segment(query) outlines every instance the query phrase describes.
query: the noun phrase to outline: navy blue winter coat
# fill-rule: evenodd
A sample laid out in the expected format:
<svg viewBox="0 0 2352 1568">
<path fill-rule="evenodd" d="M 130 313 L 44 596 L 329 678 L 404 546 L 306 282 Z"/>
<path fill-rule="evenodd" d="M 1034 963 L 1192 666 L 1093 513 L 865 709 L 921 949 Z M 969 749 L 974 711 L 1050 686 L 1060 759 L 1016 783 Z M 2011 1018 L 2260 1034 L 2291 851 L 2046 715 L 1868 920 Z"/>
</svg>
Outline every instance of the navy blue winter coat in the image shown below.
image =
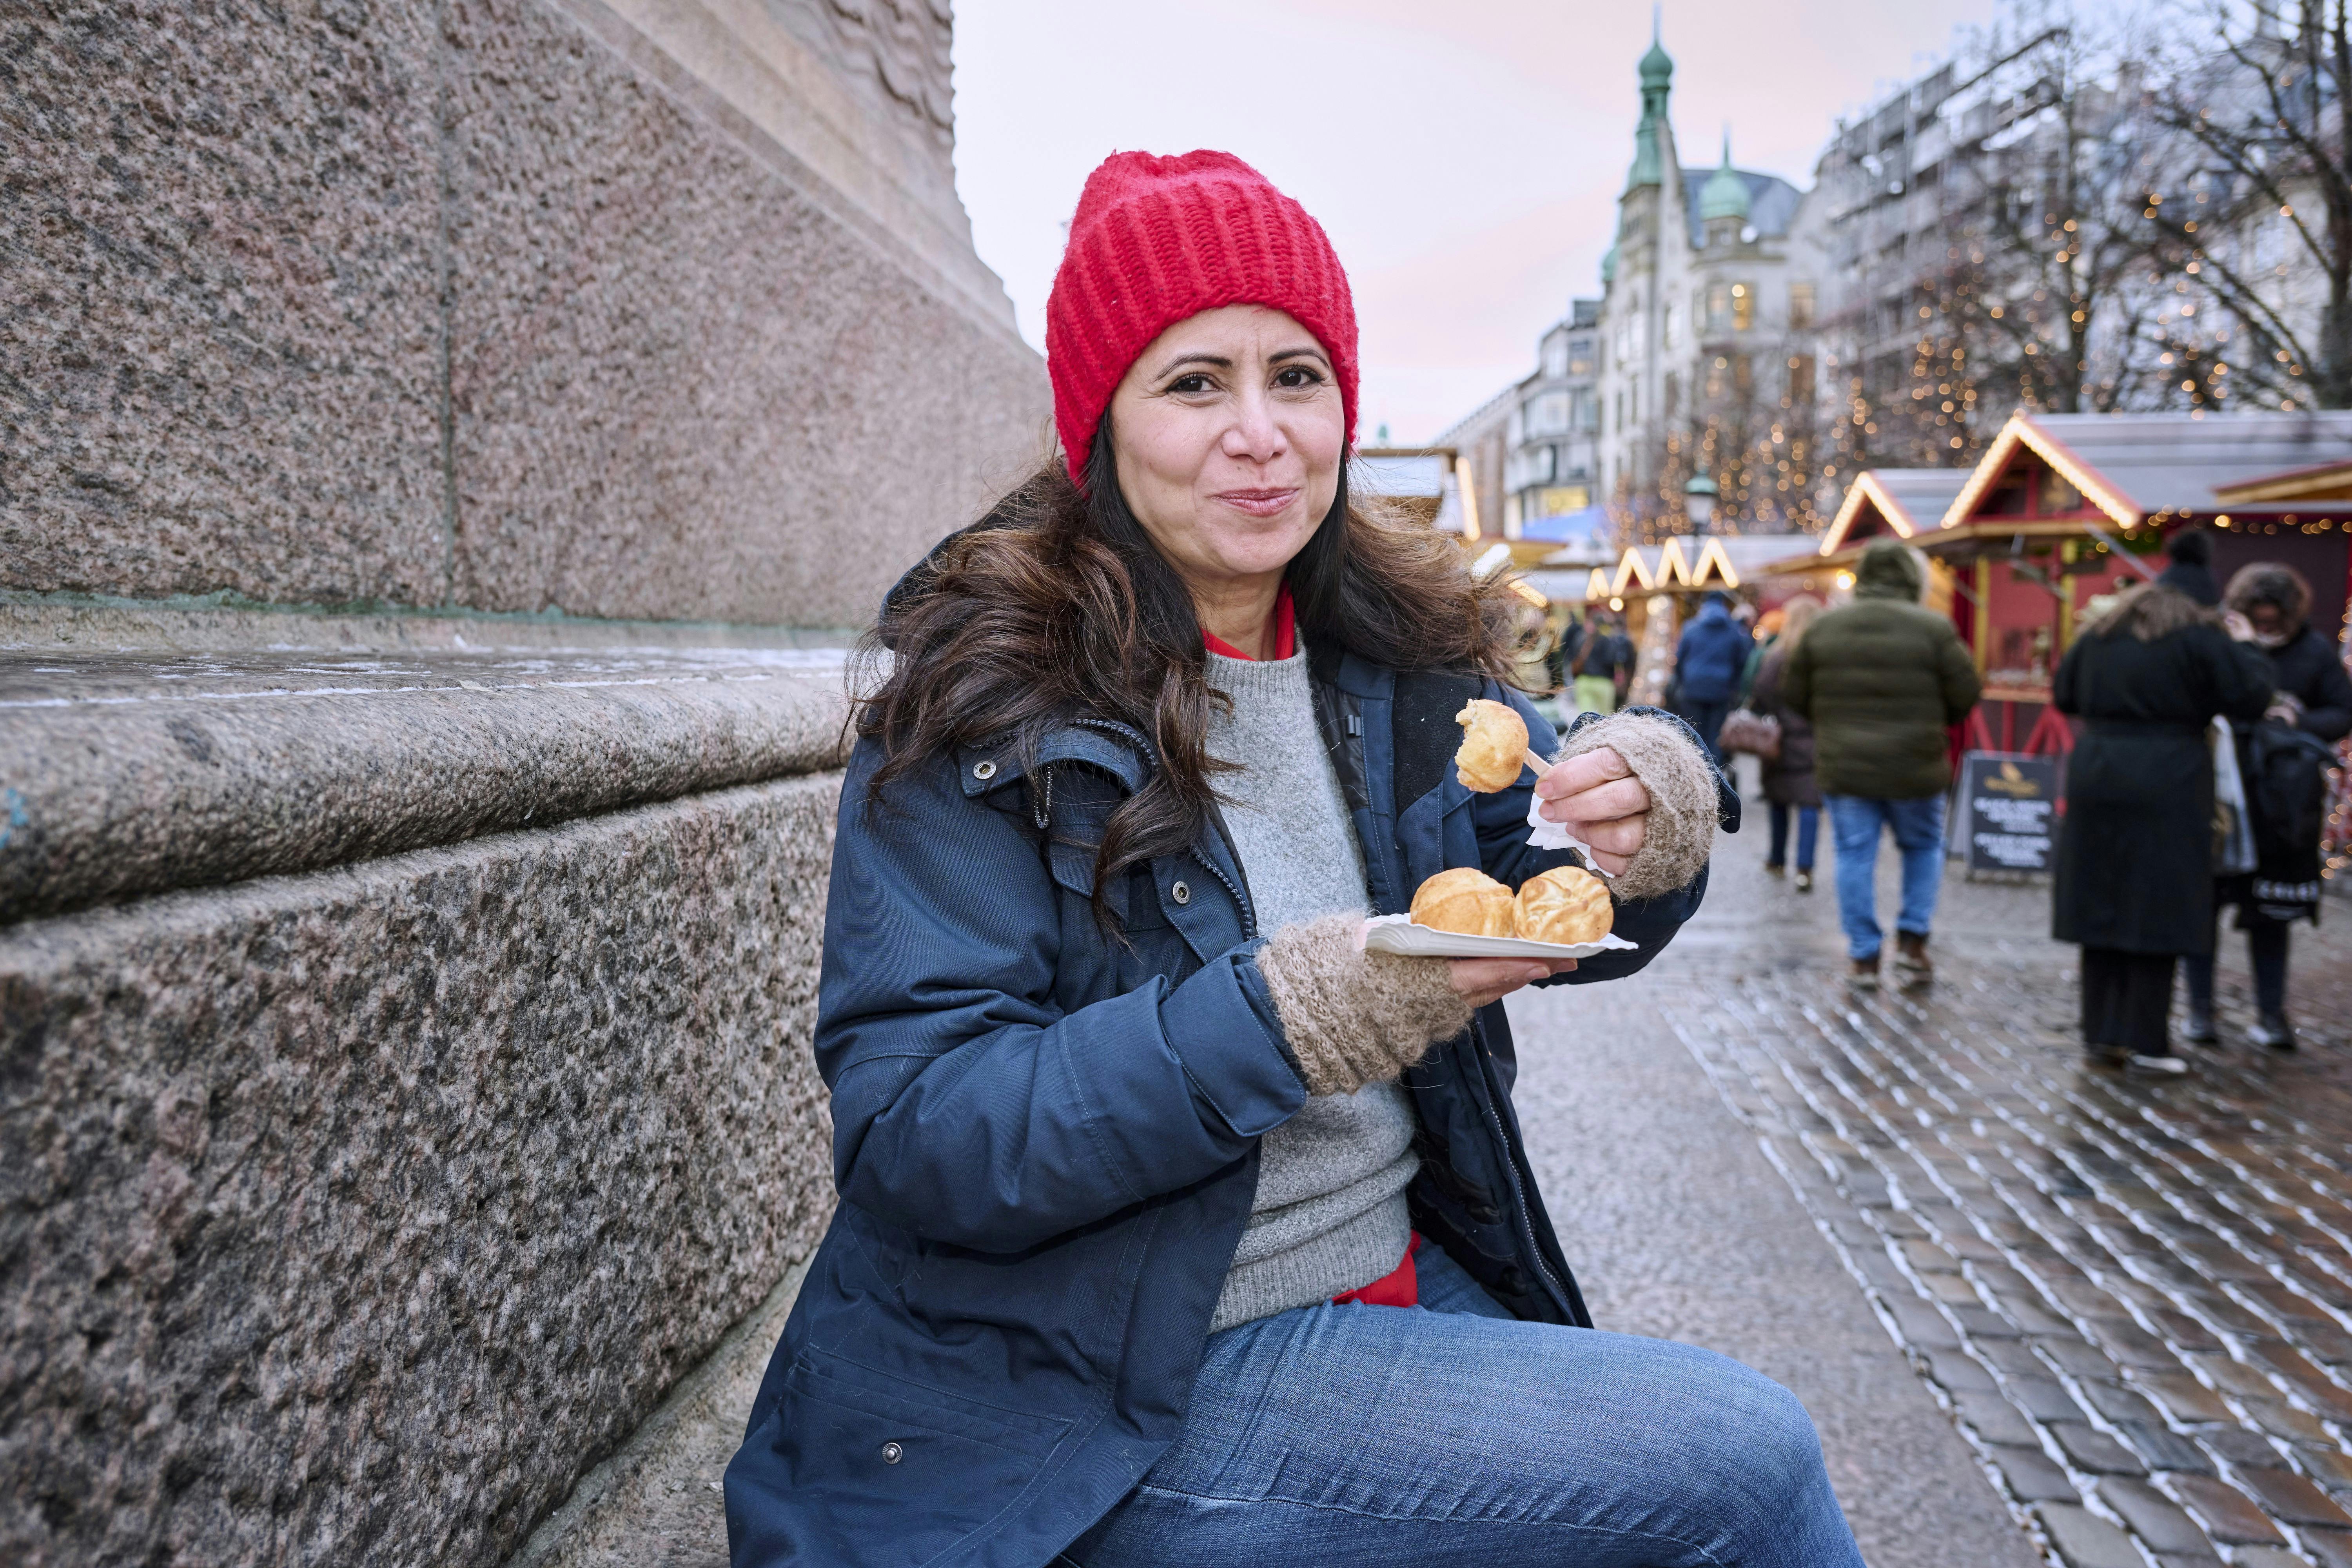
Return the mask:
<svg viewBox="0 0 2352 1568">
<path fill-rule="evenodd" d="M 1726 702 L 1735 697 L 1754 644 L 1748 631 L 1731 617 L 1722 601 L 1710 599 L 1678 641 L 1675 674 L 1680 699 L 1692 703 Z"/>
<path fill-rule="evenodd" d="M 1181 1428 L 1211 1314 L 1253 1202 L 1260 1140 L 1307 1098 L 1254 959 L 1261 943 L 1244 871 L 1219 826 L 1188 852 L 1127 871 L 1109 891 L 1131 946 L 1106 938 L 1090 908 L 1093 842 L 1108 810 L 1147 779 L 1153 759 L 1142 736 L 1106 721 L 1062 730 L 1027 767 L 1011 750 L 966 749 L 893 784 L 877 811 L 865 805 L 877 749 L 861 742 L 845 778 L 829 895 L 814 1050 L 832 1098 L 838 1207 L 773 1355 L 724 1489 L 734 1565 L 976 1565 L 1040 1568 L 1130 1490 Z M 1567 859 L 1526 847 L 1530 784 L 1474 796 L 1444 767 L 1396 784 L 1397 725 L 1456 738 L 1450 714 L 1471 693 L 1513 702 L 1540 749 L 1554 736 L 1517 694 L 1468 677 L 1409 677 L 1345 657 L 1313 661 L 1318 719 L 1362 847 L 1374 910 L 1402 912 L 1420 882 L 1447 866 L 1479 866 L 1510 884 Z M 1538 1199 L 1509 1097 L 1517 1066 L 1503 1007 L 1496 1004 L 1406 1074 L 1423 1165 L 1408 1194 L 1414 1225 L 1524 1319 L 1589 1326 L 1585 1309 Z M 1705 873 L 1684 890 L 1619 909 L 1616 929 L 1640 951 L 1587 960 L 1568 982 L 1626 975 L 1655 956 L 1700 903 Z"/>
</svg>

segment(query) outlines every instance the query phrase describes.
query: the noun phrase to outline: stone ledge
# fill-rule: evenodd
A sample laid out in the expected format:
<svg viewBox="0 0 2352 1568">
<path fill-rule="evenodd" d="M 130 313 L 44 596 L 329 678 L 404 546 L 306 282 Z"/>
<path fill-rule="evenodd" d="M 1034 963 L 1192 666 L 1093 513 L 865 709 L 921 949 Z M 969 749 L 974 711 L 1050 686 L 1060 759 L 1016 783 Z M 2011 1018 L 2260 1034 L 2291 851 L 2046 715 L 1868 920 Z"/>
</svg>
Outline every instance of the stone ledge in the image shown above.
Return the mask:
<svg viewBox="0 0 2352 1568">
<path fill-rule="evenodd" d="M 160 892 L 313 869 L 836 766 L 844 752 L 843 654 L 838 650 L 674 648 L 312 655 L 286 651 L 152 658 L 0 655 L 0 922 Z"/>
<path fill-rule="evenodd" d="M 810 1050 L 838 774 L 828 771 L 294 877 L 268 878 L 0 929 L 0 1563 L 42 1568 L 109 1563 L 383 1563 L 492 1568 L 514 1552 L 594 1463 L 618 1449 L 814 1247 L 833 1205 L 825 1094 Z"/>
</svg>

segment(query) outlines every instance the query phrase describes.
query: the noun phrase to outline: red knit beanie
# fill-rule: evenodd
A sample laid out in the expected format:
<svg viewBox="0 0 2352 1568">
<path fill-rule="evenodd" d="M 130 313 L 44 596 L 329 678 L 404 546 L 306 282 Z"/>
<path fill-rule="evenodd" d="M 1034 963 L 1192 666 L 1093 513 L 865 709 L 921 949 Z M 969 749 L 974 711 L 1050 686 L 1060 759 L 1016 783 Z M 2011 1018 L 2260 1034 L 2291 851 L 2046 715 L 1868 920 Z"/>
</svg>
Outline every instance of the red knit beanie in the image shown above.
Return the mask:
<svg viewBox="0 0 2352 1568">
<path fill-rule="evenodd" d="M 1250 166 L 1227 153 L 1198 151 L 1179 156 L 1115 153 L 1091 174 L 1081 195 L 1047 307 L 1046 344 L 1057 426 L 1069 471 L 1080 486 L 1093 437 L 1114 391 L 1134 362 L 1163 330 L 1203 311 L 1244 302 L 1283 310 L 1313 333 L 1330 358 L 1342 399 L 1348 444 L 1354 442 L 1358 384 L 1357 327 L 1348 279 L 1320 225 Z"/>
</svg>

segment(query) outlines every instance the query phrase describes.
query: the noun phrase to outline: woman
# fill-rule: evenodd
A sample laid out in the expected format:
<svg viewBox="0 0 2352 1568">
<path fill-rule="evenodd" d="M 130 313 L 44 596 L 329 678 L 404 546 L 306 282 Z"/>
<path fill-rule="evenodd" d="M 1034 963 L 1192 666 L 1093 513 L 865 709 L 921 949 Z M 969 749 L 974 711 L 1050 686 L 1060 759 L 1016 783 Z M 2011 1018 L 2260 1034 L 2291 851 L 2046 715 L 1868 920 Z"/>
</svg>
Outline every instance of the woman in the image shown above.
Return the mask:
<svg viewBox="0 0 2352 1568">
<path fill-rule="evenodd" d="M 1419 1562 L 1859 1565 L 1801 1406 L 1770 1382 L 1708 1352 L 1593 1331 L 1538 1200 L 1508 1095 L 1516 1068 L 1501 997 L 1532 981 L 1620 976 L 1653 956 L 1696 907 L 1717 813 L 1736 814 L 1685 730 L 1654 714 L 1585 723 L 1539 781 L 1475 797 L 1453 776 L 1454 712 L 1471 695 L 1513 703 L 1541 748 L 1555 737 L 1497 675 L 1510 666 L 1508 588 L 1472 582 L 1449 541 L 1351 508 L 1343 468 L 1355 416 L 1356 331 L 1345 277 L 1314 220 L 1229 154 L 1114 155 L 1087 182 L 1048 309 L 1048 360 L 1064 454 L 895 590 L 878 628 L 895 658 L 862 714 L 838 822 L 815 1039 L 834 1114 L 839 1206 L 783 1332 L 726 1485 L 733 1563 L 993 1565 Z M 1510 882 L 1566 859 L 1526 844 L 1537 801 L 1616 874 L 1617 927 L 1640 951 L 1570 963 L 1399 959 L 1361 951 L 1364 910 L 1396 910 L 1440 868 L 1475 864 Z"/>
<path fill-rule="evenodd" d="M 1797 868 L 1794 886 L 1801 894 L 1811 891 L 1822 800 L 1815 772 L 1813 731 L 1809 720 L 1789 708 L 1780 696 L 1787 662 L 1807 627 L 1823 606 L 1811 595 L 1798 595 L 1775 614 L 1782 616 L 1780 634 L 1762 655 L 1749 700 L 1754 711 L 1773 717 L 1780 723 L 1780 742 L 1778 756 L 1761 762 L 1761 779 L 1768 804 L 1769 844 L 1766 870 L 1775 877 L 1785 874 L 1790 813 L 1797 814 Z"/>
<path fill-rule="evenodd" d="M 2232 575 L 2224 602 L 2242 625 L 2266 670 L 2271 700 L 2263 719 L 2332 745 L 2352 731 L 2352 680 L 2335 645 L 2309 626 L 2310 587 L 2298 572 L 2281 563 L 2257 562 Z M 2237 905 L 2239 927 L 2245 931 L 2255 986 L 2258 1018 L 2248 1038 L 2272 1049 L 2292 1050 L 2296 1041 L 2284 1010 L 2290 929 L 2295 920 L 2319 918 L 2320 847 L 2316 835 L 2283 831 L 2257 835 L 2264 843 L 2261 862 L 2252 875 L 2221 879 L 2216 887 L 2215 906 Z M 2212 1015 L 2213 956 L 2189 956 L 2185 965 L 2189 994 L 2188 1038 L 2202 1044 L 2219 1039 Z M 2251 784 L 2261 774 L 2269 740 L 2259 726 L 2237 736 L 2241 771 Z"/>
<path fill-rule="evenodd" d="M 2186 1071 L 2169 1043 L 2167 1023 L 2175 959 L 2210 955 L 2212 940 L 2212 774 L 2205 731 L 2217 713 L 2238 724 L 2258 719 L 2270 699 L 2260 660 L 2215 625 L 2210 613 L 2168 583 L 2158 582 L 2133 591 L 2083 633 L 2063 658 L 2054 679 L 2053 700 L 2060 711 L 2085 721 L 2068 765 L 2053 893 L 2055 937 L 2081 944 L 2082 1025 L 2085 1047 L 2094 1056 L 2160 1075 Z"/>
<path fill-rule="evenodd" d="M 1589 631 L 1573 667 L 1575 670 L 1574 692 L 1580 710 L 1607 716 L 1621 705 L 1634 658 L 1633 647 L 1619 620 L 1595 613 Z"/>
</svg>

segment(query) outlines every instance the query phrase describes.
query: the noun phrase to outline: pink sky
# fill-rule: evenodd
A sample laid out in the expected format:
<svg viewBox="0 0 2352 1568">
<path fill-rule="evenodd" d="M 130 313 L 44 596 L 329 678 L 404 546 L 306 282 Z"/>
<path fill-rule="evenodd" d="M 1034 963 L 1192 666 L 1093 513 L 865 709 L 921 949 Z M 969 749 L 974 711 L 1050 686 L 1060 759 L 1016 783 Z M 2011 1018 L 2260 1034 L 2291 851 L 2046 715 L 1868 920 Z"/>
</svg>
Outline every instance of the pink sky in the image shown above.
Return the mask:
<svg viewBox="0 0 2352 1568">
<path fill-rule="evenodd" d="M 1649 6 L 1539 0 L 956 0 L 955 75 L 959 184 L 982 258 L 1006 280 L 1024 337 L 1042 348 L 1043 314 L 1067 216 L 1087 172 L 1110 150 L 1226 148 L 1260 168 L 1323 222 L 1354 282 L 1362 332 L 1362 437 L 1386 421 L 1398 442 L 1425 440 L 1531 368 L 1535 337 L 1578 295 L 1598 294 L 1597 261 L 1610 241 L 1639 105 L 1634 65 L 1649 43 Z M 1944 57 L 1957 26 L 1991 22 L 1998 0 L 1674 0 L 1664 8 L 1664 41 L 1676 66 L 1671 110 L 1685 164 L 1714 163 L 1727 121 L 1737 163 L 1804 185 L 1835 121 Z"/>
</svg>

